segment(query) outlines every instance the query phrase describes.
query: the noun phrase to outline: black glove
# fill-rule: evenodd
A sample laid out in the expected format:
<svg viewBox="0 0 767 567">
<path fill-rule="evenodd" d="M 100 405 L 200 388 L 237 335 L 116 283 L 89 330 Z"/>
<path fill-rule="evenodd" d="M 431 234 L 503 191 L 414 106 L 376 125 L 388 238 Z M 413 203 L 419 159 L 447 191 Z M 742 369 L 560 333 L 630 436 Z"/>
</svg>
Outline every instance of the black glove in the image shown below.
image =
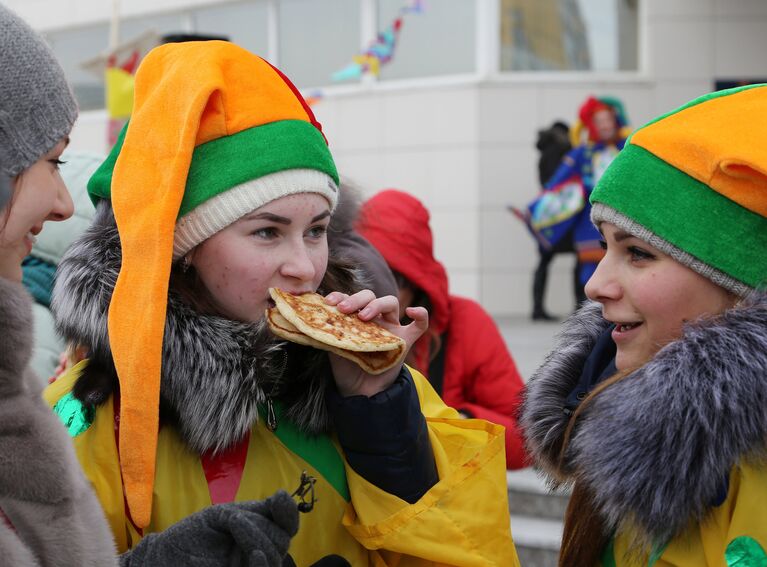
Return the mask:
<svg viewBox="0 0 767 567">
<path fill-rule="evenodd" d="M 149 534 L 132 550 L 120 556 L 120 567 L 186 566 L 191 567 L 281 567 L 292 537 L 298 530 L 298 512 L 296 502 L 284 491 L 279 491 L 266 500 L 221 504 L 204 509 L 176 523 L 162 532 Z"/>
</svg>

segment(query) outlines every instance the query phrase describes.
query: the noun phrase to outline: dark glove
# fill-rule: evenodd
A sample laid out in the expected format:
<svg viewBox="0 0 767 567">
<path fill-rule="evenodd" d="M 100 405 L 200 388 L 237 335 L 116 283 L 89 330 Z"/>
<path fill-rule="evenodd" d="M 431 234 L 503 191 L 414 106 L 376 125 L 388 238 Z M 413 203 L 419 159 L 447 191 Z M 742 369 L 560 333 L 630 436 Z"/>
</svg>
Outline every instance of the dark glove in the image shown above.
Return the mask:
<svg viewBox="0 0 767 567">
<path fill-rule="evenodd" d="M 190 567 L 281 567 L 292 537 L 298 530 L 298 512 L 296 502 L 284 491 L 279 491 L 266 500 L 221 504 L 204 509 L 180 521 L 163 531 L 145 536 L 135 548 L 119 557 L 121 567 L 185 566 Z"/>
</svg>

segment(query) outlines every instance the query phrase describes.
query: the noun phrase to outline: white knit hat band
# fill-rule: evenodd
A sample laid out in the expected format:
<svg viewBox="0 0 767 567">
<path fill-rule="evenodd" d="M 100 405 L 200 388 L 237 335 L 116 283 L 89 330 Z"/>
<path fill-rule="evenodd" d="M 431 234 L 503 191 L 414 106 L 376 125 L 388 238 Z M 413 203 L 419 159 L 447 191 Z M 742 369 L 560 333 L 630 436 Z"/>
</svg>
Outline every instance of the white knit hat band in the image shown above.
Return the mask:
<svg viewBox="0 0 767 567">
<path fill-rule="evenodd" d="M 245 182 L 207 200 L 176 221 L 173 260 L 178 260 L 200 243 L 249 213 L 274 200 L 289 195 L 304 193 L 317 193 L 326 198 L 332 213 L 338 201 L 338 189 L 334 180 L 324 172 L 312 169 L 291 169 L 274 173 Z"/>
</svg>

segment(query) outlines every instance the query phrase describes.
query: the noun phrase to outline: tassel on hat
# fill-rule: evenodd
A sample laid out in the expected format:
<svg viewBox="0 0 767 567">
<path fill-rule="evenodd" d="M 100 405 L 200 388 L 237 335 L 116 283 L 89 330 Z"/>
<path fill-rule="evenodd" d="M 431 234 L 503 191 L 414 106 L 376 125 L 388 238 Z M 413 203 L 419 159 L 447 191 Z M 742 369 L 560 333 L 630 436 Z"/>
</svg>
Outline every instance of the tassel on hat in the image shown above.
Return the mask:
<svg viewBox="0 0 767 567">
<path fill-rule="evenodd" d="M 211 235 L 267 202 L 289 194 L 307 192 L 323 194 L 333 210 L 337 201 L 338 176 L 319 123 L 296 89 L 281 72 L 262 59 L 233 44 L 221 41 L 168 44 L 152 50 L 137 69 L 133 115 L 116 146 L 88 184 L 92 199 L 111 198 L 122 248 L 122 265 L 109 307 L 108 326 L 111 349 L 122 392 L 119 439 L 121 469 L 126 499 L 132 519 L 139 528 L 150 524 L 157 443 L 162 349 L 171 262 Z"/>
</svg>

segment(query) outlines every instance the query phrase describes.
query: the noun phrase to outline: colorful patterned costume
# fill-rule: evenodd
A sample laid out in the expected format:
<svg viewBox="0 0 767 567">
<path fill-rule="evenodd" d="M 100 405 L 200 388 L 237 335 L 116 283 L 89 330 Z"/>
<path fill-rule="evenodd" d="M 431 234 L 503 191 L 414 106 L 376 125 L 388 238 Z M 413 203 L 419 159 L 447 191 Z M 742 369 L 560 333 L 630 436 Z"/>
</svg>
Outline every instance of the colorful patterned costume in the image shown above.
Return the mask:
<svg viewBox="0 0 767 567">
<path fill-rule="evenodd" d="M 582 106 L 579 112 L 580 122 L 573 127 L 572 132 L 574 149 L 568 153 L 545 187 L 546 191 L 529 205 L 530 221 L 544 246 L 553 247 L 572 230 L 580 267 L 579 279 L 583 286 L 589 279 L 602 255 L 600 244 L 601 237 L 590 221 L 589 195 L 601 176 L 624 145 L 628 132 L 626 115 L 621 103 L 616 99 L 610 97 L 589 98 Z M 616 122 L 616 137 L 608 141 L 601 141 L 593 120 L 595 112 L 608 109 L 614 114 Z M 588 130 L 587 140 L 581 143 L 580 138 L 584 128 Z M 556 198 L 551 192 L 557 193 Z"/>
</svg>

